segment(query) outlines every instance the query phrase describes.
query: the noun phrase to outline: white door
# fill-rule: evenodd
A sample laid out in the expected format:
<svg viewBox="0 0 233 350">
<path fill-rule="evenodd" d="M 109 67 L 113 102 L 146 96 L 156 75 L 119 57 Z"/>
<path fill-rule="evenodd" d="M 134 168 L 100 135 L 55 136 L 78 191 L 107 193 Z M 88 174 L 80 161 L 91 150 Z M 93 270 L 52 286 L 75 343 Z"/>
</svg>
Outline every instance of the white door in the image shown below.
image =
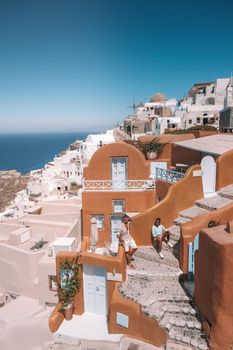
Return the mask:
<svg viewBox="0 0 233 350">
<path fill-rule="evenodd" d="M 113 157 L 112 160 L 112 174 L 113 188 L 118 189 L 124 189 L 125 187 L 125 181 L 127 177 L 126 160 L 127 160 L 126 157 Z"/>
<path fill-rule="evenodd" d="M 111 218 L 111 239 L 112 243 L 118 243 L 118 240 L 117 235 L 119 226 L 122 221 L 122 216 L 120 216 L 112 215 Z"/>
<path fill-rule="evenodd" d="M 216 183 L 216 164 L 214 158 L 210 156 L 206 156 L 202 159 L 201 163 L 202 175 L 202 183 L 203 187 L 204 197 L 210 197 L 215 195 Z"/>
<path fill-rule="evenodd" d="M 92 265 L 83 265 L 84 292 L 84 299 L 85 311 L 100 314 L 107 314 L 106 301 L 107 296 L 106 289 L 106 269 Z"/>
</svg>

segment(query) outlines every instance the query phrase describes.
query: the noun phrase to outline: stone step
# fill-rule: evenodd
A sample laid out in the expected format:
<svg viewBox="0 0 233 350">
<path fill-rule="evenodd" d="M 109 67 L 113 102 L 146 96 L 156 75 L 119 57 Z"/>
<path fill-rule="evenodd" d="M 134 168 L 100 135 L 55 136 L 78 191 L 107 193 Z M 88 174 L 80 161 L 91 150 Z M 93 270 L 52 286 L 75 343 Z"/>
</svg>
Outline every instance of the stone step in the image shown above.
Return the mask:
<svg viewBox="0 0 233 350">
<path fill-rule="evenodd" d="M 203 350 L 207 350 L 209 349 L 208 345 L 202 336 L 200 331 L 195 329 L 188 329 L 175 326 L 172 326 L 170 330 L 169 331 L 169 338 L 183 344 L 192 346 L 196 349 Z"/>
<path fill-rule="evenodd" d="M 194 348 L 195 347 L 191 347 L 188 345 L 180 344 L 176 342 L 169 340 L 168 340 L 165 350 L 193 350 Z"/>
<path fill-rule="evenodd" d="M 227 198 L 233 200 L 233 185 L 230 185 L 220 190 L 218 193 L 221 197 Z"/>
<path fill-rule="evenodd" d="M 233 203 L 233 201 L 227 198 L 217 195 L 217 196 L 206 198 L 201 199 L 196 201 L 196 205 L 200 207 L 208 210 L 211 211 L 221 208 L 231 203 Z"/>
<path fill-rule="evenodd" d="M 144 342 L 134 338 L 126 337 L 128 336 L 123 336 L 121 339 L 120 346 L 119 350 L 164 350 L 164 346 L 160 347 Z"/>
<path fill-rule="evenodd" d="M 190 315 L 186 315 L 182 313 L 176 313 L 178 314 L 172 313 L 168 313 L 166 312 L 163 316 L 161 320 L 159 321 L 160 325 L 167 329 L 168 331 L 174 326 L 181 328 L 184 328 L 190 330 L 196 330 L 200 331 L 202 328 L 201 324 L 194 316 Z"/>
<path fill-rule="evenodd" d="M 180 239 L 180 226 L 176 225 L 174 225 L 169 228 L 168 229 L 170 233 L 171 236 L 170 236 L 172 240 L 176 242 L 177 241 Z"/>
<path fill-rule="evenodd" d="M 174 267 L 179 268 L 179 263 L 172 253 L 172 248 L 168 247 L 168 245 L 164 242 L 163 241 L 162 250 L 164 255 L 164 259 L 162 260 L 158 254 L 157 250 L 153 247 L 140 247 L 136 253 L 134 255 L 135 262 L 134 265 L 140 267 L 143 265 L 144 269 L 148 267 L 148 270 L 150 270 L 151 265 L 154 271 L 154 266 L 155 268 L 155 263 L 158 263 L 158 266 L 159 270 L 162 265 L 166 266 L 168 265 Z"/>
<path fill-rule="evenodd" d="M 167 279 L 165 274 L 164 278 L 160 276 L 162 278 L 154 277 L 133 275 L 135 276 L 129 276 L 126 282 L 120 286 L 119 285 L 119 290 L 122 295 L 128 299 L 133 300 L 141 304 L 145 309 L 145 311 L 148 311 L 152 317 L 157 318 L 158 310 L 160 310 L 161 303 L 185 303 L 189 304 L 190 300 L 190 297 L 188 297 L 178 281 L 178 278 L 171 280 Z"/>
<path fill-rule="evenodd" d="M 179 224 L 185 223 L 191 221 L 191 219 L 179 216 L 179 217 L 174 220 L 174 223 L 177 225 L 181 225 Z"/>
<path fill-rule="evenodd" d="M 167 313 L 180 314 L 189 315 L 193 317 L 196 316 L 196 312 L 195 309 L 186 301 L 187 302 L 171 303 L 161 303 L 159 307 L 161 311 L 162 310 Z"/>
<path fill-rule="evenodd" d="M 191 219 L 192 219 L 198 216 L 209 212 L 210 211 L 206 209 L 199 206 L 194 206 L 192 207 L 191 207 L 179 213 L 180 217 Z"/>
<path fill-rule="evenodd" d="M 118 342 L 107 341 L 89 340 L 83 340 L 85 339 L 81 340 L 81 345 L 79 349 L 76 350 L 119 350 L 120 346 L 120 341 Z"/>
<path fill-rule="evenodd" d="M 196 319 L 196 312 L 189 303 L 189 299 L 183 300 L 181 297 L 181 300 L 174 302 L 156 302 L 152 304 L 143 306 L 143 312 L 148 315 L 149 314 L 153 314 L 153 317 L 157 319 L 157 320 L 161 320 L 166 314 L 171 315 L 175 315 L 173 316 L 179 315 L 179 317 L 190 317 Z"/>
<path fill-rule="evenodd" d="M 146 276 L 157 278 L 158 280 L 162 279 L 166 280 L 170 279 L 171 280 L 175 279 L 177 280 L 182 273 L 178 266 L 178 262 L 176 258 L 171 254 L 168 255 L 166 251 L 163 251 L 164 259 L 161 259 L 157 253 L 158 257 L 152 261 L 142 258 L 136 256 L 133 263 L 136 269 L 127 268 L 127 275 L 130 276 L 139 276 L 137 277 Z M 172 255 L 173 259 L 170 258 Z"/>
</svg>

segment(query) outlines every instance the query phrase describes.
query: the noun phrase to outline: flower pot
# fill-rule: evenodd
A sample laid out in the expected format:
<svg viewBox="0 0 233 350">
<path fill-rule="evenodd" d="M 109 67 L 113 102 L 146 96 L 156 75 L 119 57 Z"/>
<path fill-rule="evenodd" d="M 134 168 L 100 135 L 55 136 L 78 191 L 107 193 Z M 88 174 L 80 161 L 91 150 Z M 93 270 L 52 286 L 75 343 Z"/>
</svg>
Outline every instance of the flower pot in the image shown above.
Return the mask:
<svg viewBox="0 0 233 350">
<path fill-rule="evenodd" d="M 67 320 L 71 320 L 73 316 L 73 304 L 69 304 L 69 305 L 63 307 L 63 312 L 66 319 Z"/>
<path fill-rule="evenodd" d="M 153 151 L 155 152 L 146 152 L 146 156 L 148 160 L 153 160 L 157 158 L 157 152 Z"/>
</svg>

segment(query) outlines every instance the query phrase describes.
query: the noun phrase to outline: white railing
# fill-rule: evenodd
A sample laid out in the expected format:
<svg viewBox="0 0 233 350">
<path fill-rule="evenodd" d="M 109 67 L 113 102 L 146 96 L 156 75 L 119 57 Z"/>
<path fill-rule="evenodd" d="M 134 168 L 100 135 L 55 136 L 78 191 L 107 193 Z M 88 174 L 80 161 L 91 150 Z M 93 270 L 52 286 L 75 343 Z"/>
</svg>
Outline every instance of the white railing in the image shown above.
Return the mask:
<svg viewBox="0 0 233 350">
<path fill-rule="evenodd" d="M 167 169 L 157 168 L 155 169 L 155 178 L 158 179 L 171 183 L 175 183 L 184 177 L 184 174 L 179 172 Z"/>
<path fill-rule="evenodd" d="M 121 180 L 117 181 L 109 180 L 87 180 L 83 179 L 83 191 L 144 191 L 155 190 L 156 186 L 156 180 Z"/>
</svg>

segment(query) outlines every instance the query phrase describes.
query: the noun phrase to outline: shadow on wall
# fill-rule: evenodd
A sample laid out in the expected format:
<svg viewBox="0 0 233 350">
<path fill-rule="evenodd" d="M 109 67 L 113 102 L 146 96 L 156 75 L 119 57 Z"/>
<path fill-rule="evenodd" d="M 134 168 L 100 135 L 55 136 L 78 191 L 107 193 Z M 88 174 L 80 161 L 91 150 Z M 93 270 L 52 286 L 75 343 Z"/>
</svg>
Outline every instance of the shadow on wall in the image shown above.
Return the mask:
<svg viewBox="0 0 233 350">
<path fill-rule="evenodd" d="M 201 231 L 199 241 L 199 249 L 195 255 L 195 302 L 204 319 L 203 326 L 206 333 L 209 337 L 209 341 L 210 349 L 215 350 L 231 350 L 233 347 L 233 315 L 232 292 L 233 276 L 232 272 L 233 264 L 233 257 L 232 253 L 233 247 L 233 232 L 225 232 L 225 225 L 224 225 Z"/>
<path fill-rule="evenodd" d="M 228 221 L 233 220 L 233 204 L 229 204 L 229 205 L 211 212 L 201 215 L 188 222 L 181 225 L 180 255 L 180 267 L 183 272 L 186 273 L 188 272 L 188 243 L 193 243 L 194 239 L 201 229 L 207 228 L 210 221 L 215 221 L 218 225 L 222 224 L 226 224 Z M 229 151 L 218 157 L 216 161 L 216 190 L 219 190 L 224 187 L 233 184 L 233 151 Z"/>
<path fill-rule="evenodd" d="M 233 171 L 233 150 L 231 150 L 218 157 L 216 163 L 216 190 L 220 190 L 222 188 L 231 184 L 233 184 L 233 175 L 232 177 Z"/>
<path fill-rule="evenodd" d="M 118 283 L 115 287 L 112 299 L 110 306 L 109 319 L 109 333 L 121 333 L 140 340 L 145 341 L 154 345 L 159 346 L 165 345 L 167 340 L 167 335 L 166 330 L 159 325 L 158 321 L 151 318 L 143 314 L 141 309 L 141 305 L 135 302 L 125 298 L 120 294 L 118 289 L 119 285 Z M 125 316 L 129 323 L 124 326 L 117 324 L 117 317 L 119 314 Z"/>
<path fill-rule="evenodd" d="M 195 165 L 190 168 L 186 173 L 185 177 L 170 187 L 166 196 L 164 200 L 142 213 L 134 217 L 131 228 L 133 236 L 136 241 L 138 245 L 151 245 L 151 229 L 153 224 L 156 217 L 160 217 L 162 222 L 165 227 L 169 227 L 173 225 L 175 220 L 179 214 L 179 212 L 194 205 L 195 201 L 203 197 L 202 182 L 201 176 L 194 176 L 196 175 L 195 171 L 202 169 L 199 165 Z"/>
<path fill-rule="evenodd" d="M 208 228 L 208 224 L 212 221 L 216 221 L 217 225 L 225 224 L 229 221 L 233 220 L 233 203 L 232 203 L 224 207 L 199 216 L 188 222 L 181 225 L 180 253 L 180 268 L 184 273 L 188 273 L 188 244 L 193 242 L 196 236 L 200 231 L 202 229 Z"/>
</svg>

